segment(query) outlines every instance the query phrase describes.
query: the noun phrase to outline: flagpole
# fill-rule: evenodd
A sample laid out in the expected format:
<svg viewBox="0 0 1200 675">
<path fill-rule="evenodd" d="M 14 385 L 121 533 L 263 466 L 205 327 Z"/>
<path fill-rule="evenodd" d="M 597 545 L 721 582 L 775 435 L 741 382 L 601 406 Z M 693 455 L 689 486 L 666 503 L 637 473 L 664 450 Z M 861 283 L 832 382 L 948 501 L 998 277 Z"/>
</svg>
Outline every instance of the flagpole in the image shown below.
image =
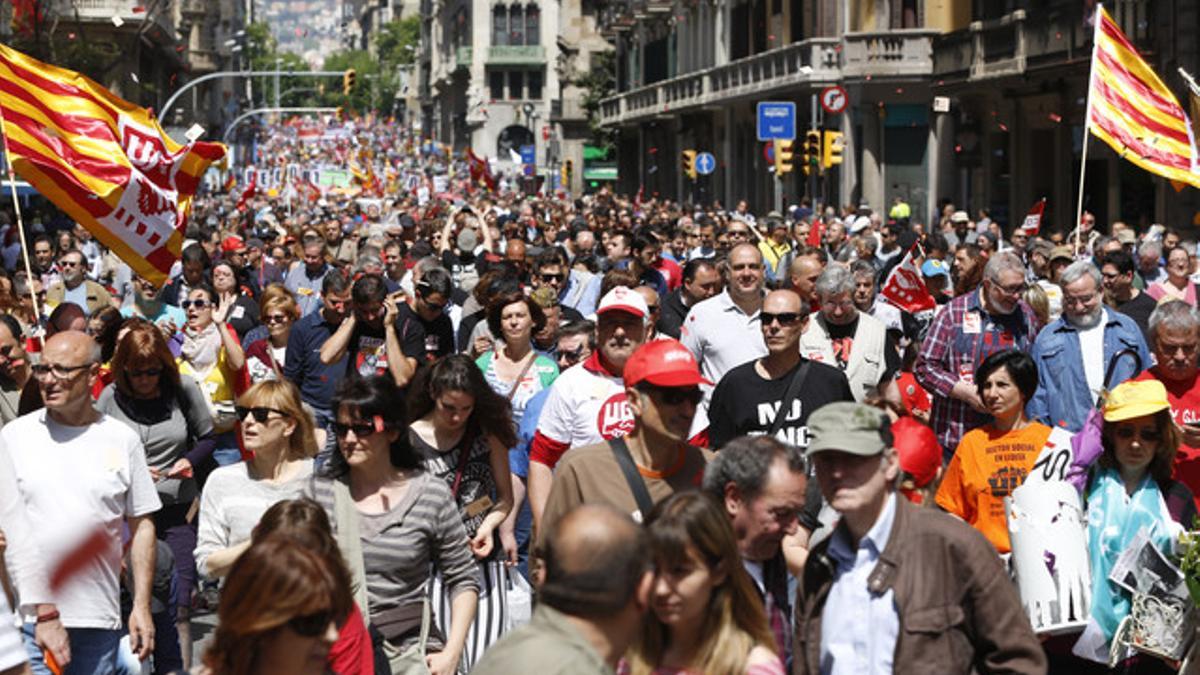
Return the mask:
<svg viewBox="0 0 1200 675">
<path fill-rule="evenodd" d="M 5 173 L 10 184 L 11 195 L 14 206 L 24 265 L 27 276 L 27 284 L 31 298 L 35 324 L 33 337 L 40 342 L 42 339 L 40 331 L 41 325 L 41 309 L 33 285 L 34 275 L 29 255 L 21 207 L 17 191 L 11 156 L 8 148 L 6 127 L 2 106 L 0 106 L 0 134 L 5 162 Z"/>
<path fill-rule="evenodd" d="M 1095 76 L 1095 63 L 1103 14 L 1103 3 L 1098 3 L 1095 11 L 1093 43 L 1092 53 L 1089 62 L 1089 75 L 1085 109 L 1085 123 L 1082 138 L 1081 162 L 1077 200 L 1076 225 L 1074 230 L 1075 236 L 1075 245 L 1072 254 L 1073 258 L 1077 256 L 1081 234 L 1081 230 L 1086 166 L 1090 136 L 1090 121 L 1092 105 L 1092 93 Z"/>
</svg>

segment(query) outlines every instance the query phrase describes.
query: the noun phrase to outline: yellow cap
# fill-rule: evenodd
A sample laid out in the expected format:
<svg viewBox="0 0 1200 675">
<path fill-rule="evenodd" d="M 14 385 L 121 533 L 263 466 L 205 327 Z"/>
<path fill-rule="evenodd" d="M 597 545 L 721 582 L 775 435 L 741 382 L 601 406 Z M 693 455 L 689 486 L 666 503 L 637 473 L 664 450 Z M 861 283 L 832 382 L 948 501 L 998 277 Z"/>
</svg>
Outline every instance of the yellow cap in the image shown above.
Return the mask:
<svg viewBox="0 0 1200 675">
<path fill-rule="evenodd" d="M 1104 409 L 1104 420 L 1110 422 L 1122 421 L 1153 414 L 1163 410 L 1169 409 L 1170 405 L 1165 387 L 1162 382 L 1155 380 L 1144 380 L 1142 381 L 1127 381 L 1117 386 L 1108 394 Z"/>
</svg>

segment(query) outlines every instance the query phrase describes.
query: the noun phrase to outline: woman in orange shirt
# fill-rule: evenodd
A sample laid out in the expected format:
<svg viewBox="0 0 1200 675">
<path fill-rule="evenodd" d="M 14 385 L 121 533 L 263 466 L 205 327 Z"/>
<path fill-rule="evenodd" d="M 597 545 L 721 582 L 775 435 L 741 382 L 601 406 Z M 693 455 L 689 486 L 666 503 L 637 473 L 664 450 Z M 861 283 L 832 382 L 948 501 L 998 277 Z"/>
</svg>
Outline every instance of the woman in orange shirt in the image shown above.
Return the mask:
<svg viewBox="0 0 1200 675">
<path fill-rule="evenodd" d="M 974 380 L 984 407 L 993 418 L 991 422 L 965 434 L 949 464 L 936 496 L 936 503 L 946 511 L 960 517 L 984 534 L 1000 553 L 1008 553 L 1011 549 L 1002 500 L 1024 481 L 1050 435 L 1051 427 L 1027 419 L 1025 405 L 1036 391 L 1039 382 L 1037 366 L 1027 354 L 1012 349 L 991 354 L 976 370 Z"/>
</svg>

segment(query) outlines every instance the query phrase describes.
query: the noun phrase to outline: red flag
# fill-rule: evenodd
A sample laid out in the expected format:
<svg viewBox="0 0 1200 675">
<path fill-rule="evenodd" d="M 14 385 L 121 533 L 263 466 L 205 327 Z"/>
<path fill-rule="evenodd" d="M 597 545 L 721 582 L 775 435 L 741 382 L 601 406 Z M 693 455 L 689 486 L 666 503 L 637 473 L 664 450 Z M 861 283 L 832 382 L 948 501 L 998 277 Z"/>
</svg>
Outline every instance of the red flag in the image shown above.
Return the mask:
<svg viewBox="0 0 1200 675">
<path fill-rule="evenodd" d="M 644 185 L 640 186 L 635 198 L 633 205 L 635 210 L 640 210 L 643 201 L 644 195 Z"/>
<path fill-rule="evenodd" d="M 879 294 L 887 301 L 906 312 L 914 313 L 936 307 L 936 302 L 925 285 L 922 276 L 913 259 L 913 253 L 916 247 L 915 243 L 906 253 L 900 264 L 893 268 Z"/>
<path fill-rule="evenodd" d="M 243 192 L 236 205 L 235 209 L 239 211 L 243 210 L 247 201 L 255 195 L 257 188 L 257 173 L 253 174 L 249 184 Z"/>
<path fill-rule="evenodd" d="M 489 190 L 496 190 L 497 186 L 497 181 L 493 175 L 486 159 L 481 158 L 476 155 L 471 148 L 467 148 L 466 152 L 471 180 L 474 185 L 482 180 Z"/>
<path fill-rule="evenodd" d="M 820 246 L 822 242 L 824 228 L 821 220 L 814 218 L 806 243 L 810 247 L 816 248 Z"/>
<path fill-rule="evenodd" d="M 1046 204 L 1046 199 L 1042 198 L 1030 209 L 1023 222 L 1022 229 L 1027 236 L 1036 236 L 1039 232 Z"/>
</svg>

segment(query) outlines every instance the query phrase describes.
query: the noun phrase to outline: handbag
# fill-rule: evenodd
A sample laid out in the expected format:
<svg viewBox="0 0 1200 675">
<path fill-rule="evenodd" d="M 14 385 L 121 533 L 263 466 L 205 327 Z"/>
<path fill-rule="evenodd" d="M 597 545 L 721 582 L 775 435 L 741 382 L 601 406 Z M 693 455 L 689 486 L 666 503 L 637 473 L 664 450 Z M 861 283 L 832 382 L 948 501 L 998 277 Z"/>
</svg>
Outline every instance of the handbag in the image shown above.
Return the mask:
<svg viewBox="0 0 1200 675">
<path fill-rule="evenodd" d="M 415 607 L 398 608 L 381 614 L 382 625 L 371 624 L 362 549 L 357 514 L 346 482 L 335 479 L 333 483 L 334 499 L 334 518 L 337 528 L 336 539 L 350 567 L 352 592 L 372 640 L 376 675 L 429 675 L 430 671 L 425 660 L 428 637 L 432 620 L 427 594 L 423 594 L 420 612 L 420 630 L 418 643 L 402 652 L 390 642 L 412 631 L 411 627 L 415 626 Z"/>
</svg>

